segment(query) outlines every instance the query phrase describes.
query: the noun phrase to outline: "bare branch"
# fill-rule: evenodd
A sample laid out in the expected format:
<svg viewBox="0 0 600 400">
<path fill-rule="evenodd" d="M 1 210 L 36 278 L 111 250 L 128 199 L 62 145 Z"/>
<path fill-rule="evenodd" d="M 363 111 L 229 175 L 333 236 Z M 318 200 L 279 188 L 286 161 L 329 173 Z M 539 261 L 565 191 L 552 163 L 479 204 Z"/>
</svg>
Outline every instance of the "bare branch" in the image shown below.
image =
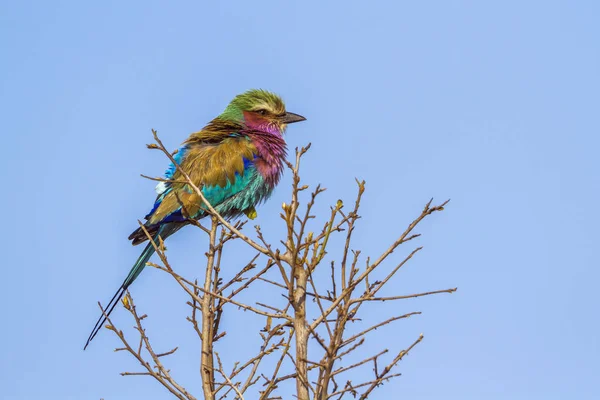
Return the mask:
<svg viewBox="0 0 600 400">
<path fill-rule="evenodd" d="M 195 397 L 188 393 L 186 389 L 176 382 L 171 376 L 169 371 L 161 363 L 159 355 L 163 355 L 165 353 L 155 353 L 146 334 L 141 321 L 144 316 L 141 317 L 137 314 L 133 299 L 127 291 L 122 301 L 124 306 L 132 315 L 136 323 L 136 329 L 140 335 L 141 339 L 157 370 L 155 371 L 151 363 L 145 360 L 140 351 L 137 351 L 132 348 L 122 332 L 116 328 L 99 302 L 98 304 L 105 318 L 108 323 L 107 328 L 113 331 L 122 342 L 125 347 L 116 350 L 122 350 L 124 349 L 136 358 L 146 370 L 146 372 L 125 372 L 121 374 L 124 376 L 147 375 L 151 376 L 159 382 L 177 398 L 183 400 L 195 400 Z"/>
<path fill-rule="evenodd" d="M 414 294 L 401 296 L 377 297 L 369 297 L 354 299 L 351 300 L 351 303 L 358 303 L 368 301 L 382 301 L 382 302 L 386 301 L 406 299 L 431 295 L 443 293 L 454 293 L 458 288 L 452 288 L 448 289 L 428 292 Z"/>
<path fill-rule="evenodd" d="M 381 373 L 377 375 L 375 380 L 371 384 L 367 390 L 361 395 L 360 400 L 367 399 L 371 392 L 384 380 L 391 378 L 392 376 L 388 375 L 389 373 L 394 367 L 404 356 L 408 354 L 411 349 L 419 343 L 421 342 L 424 337 L 422 333 L 417 340 L 410 346 L 405 350 L 400 351 L 391 363 L 387 365 Z"/>
<path fill-rule="evenodd" d="M 282 204 L 281 219 L 284 224 L 283 235 L 270 244 L 257 224 L 255 240 L 241 232 L 247 221 L 232 222 L 220 215 L 204 196 L 202 182 L 194 182 L 165 148 L 156 131 L 152 130 L 155 142 L 149 148 L 158 149 L 170 159 L 179 175 L 177 180 L 142 176 L 153 181 L 182 184 L 200 199 L 200 206 L 210 218 L 210 224 L 191 219 L 187 221 L 207 234 L 208 242 L 202 279 L 183 277 L 169 264 L 162 237 L 154 238 L 140 221 L 140 226 L 161 261 L 147 264 L 169 274 L 189 297 L 190 314 L 187 318 L 201 342 L 200 367 L 202 398 L 210 400 L 256 398 L 271 400 L 295 397 L 300 400 L 353 397 L 367 400 L 376 387 L 400 375 L 395 371 L 400 361 L 423 339 L 422 335 L 390 361 L 387 348 L 365 357 L 365 343 L 376 329 L 395 329 L 394 322 L 422 313 L 417 311 L 400 315 L 393 313 L 374 323 L 362 306 L 368 302 L 386 302 L 444 293 L 455 293 L 455 288 L 403 295 L 382 291 L 422 247 L 418 247 L 386 270 L 383 264 L 400 246 L 419 237 L 416 228 L 427 216 L 444 209 L 448 200 L 434 207 L 433 198 L 395 240 L 376 257 L 362 257 L 353 240 L 366 183 L 357 179 L 358 189 L 352 205 L 345 206 L 341 199 L 321 216 L 317 212 L 317 200 L 325 189 L 317 184 L 311 193 L 300 177 L 300 161 L 311 145 L 296 149 L 294 160 L 285 162 L 292 174 L 291 199 Z M 138 315 L 128 291 L 122 302 L 136 322 L 135 328 L 139 335 L 132 347 L 122 333 L 107 319 L 110 328 L 120 339 L 123 345 L 115 350 L 131 354 L 142 366 L 141 371 L 123 372 L 124 376 L 151 376 L 179 399 L 196 399 L 173 379 L 163 362 L 180 348 L 175 347 L 165 352 L 155 352 L 141 322 L 147 315 Z M 260 338 L 256 346 L 236 345 L 235 358 L 226 357 L 220 341 L 227 333 L 220 328 L 227 322 L 230 330 L 248 328 L 229 325 L 236 312 L 251 311 L 261 324 L 255 332 Z M 228 242 L 243 242 L 251 252 L 240 264 L 238 259 L 229 265 Z M 350 371 L 361 372 L 358 383 L 345 379 Z M 325 271 L 319 268 L 326 257 L 333 257 Z M 266 301 L 259 292 L 266 287 L 271 295 Z M 251 209 L 245 211 L 251 220 L 256 212 Z M 240 300 L 246 294 L 253 305 Z M 362 372 L 371 367 L 374 374 Z M 293 386 L 293 395 L 286 392 Z M 350 331 L 349 326 L 360 326 Z"/>
</svg>

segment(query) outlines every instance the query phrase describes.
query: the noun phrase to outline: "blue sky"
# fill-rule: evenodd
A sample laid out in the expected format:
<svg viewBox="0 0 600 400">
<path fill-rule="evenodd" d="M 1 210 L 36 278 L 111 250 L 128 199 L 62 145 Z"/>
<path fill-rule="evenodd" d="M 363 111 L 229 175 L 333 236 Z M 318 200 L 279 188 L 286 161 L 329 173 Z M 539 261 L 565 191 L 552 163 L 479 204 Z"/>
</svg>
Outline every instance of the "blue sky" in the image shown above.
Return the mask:
<svg viewBox="0 0 600 400">
<path fill-rule="evenodd" d="M 167 167 L 165 158 L 144 148 L 154 127 L 171 149 L 219 113 L 235 94 L 256 86 L 282 94 L 290 110 L 306 116 L 309 120 L 289 128 L 287 139 L 291 148 L 312 142 L 302 175 L 308 184 L 324 183 L 322 210 L 339 198 L 352 200 L 355 176 L 368 181 L 356 246 L 372 256 L 386 247 L 430 198 L 453 199 L 445 212 L 432 217 L 421 226 L 423 251 L 401 274 L 394 290 L 401 294 L 458 286 L 458 293 L 398 302 L 398 309 L 425 313 L 378 334 L 373 351 L 385 340 L 393 350 L 407 346 L 422 331 L 426 339 L 399 365 L 403 376 L 379 389 L 374 398 L 457 399 L 599 399 L 598 241 L 600 66 L 600 5 L 595 1 L 282 2 L 104 1 L 19 1 L 0 4 L 0 100 L 5 188 L 1 202 L 4 213 L 0 337 L 2 345 L 0 383 L 6 399 L 168 399 L 168 392 L 146 377 L 121 377 L 118 372 L 135 369 L 134 361 L 111 350 L 119 344 L 111 333 L 104 330 L 85 353 L 81 348 L 98 314 L 96 301 L 108 301 L 139 253 L 125 239 L 154 201 L 153 184 L 138 174 L 158 175 Z M 149 314 L 148 331 L 159 341 L 188 348 L 173 359 L 175 373 L 190 389 L 197 389 L 197 344 L 185 319 L 185 299 L 173 283 L 157 270 L 148 270 L 132 288 L 138 306 Z M 172 262 L 189 276 L 199 272 L 206 241 L 200 233 L 187 228 L 169 241 Z M 288 195 L 289 173 L 269 203 L 260 208 L 258 222 L 275 237 L 281 228 L 277 215 Z M 115 314 L 115 323 L 124 328 L 132 324 L 121 308 Z M 232 330 L 249 317 L 234 313 L 226 325 Z M 231 340 L 221 352 L 233 354 L 239 350 Z"/>
</svg>

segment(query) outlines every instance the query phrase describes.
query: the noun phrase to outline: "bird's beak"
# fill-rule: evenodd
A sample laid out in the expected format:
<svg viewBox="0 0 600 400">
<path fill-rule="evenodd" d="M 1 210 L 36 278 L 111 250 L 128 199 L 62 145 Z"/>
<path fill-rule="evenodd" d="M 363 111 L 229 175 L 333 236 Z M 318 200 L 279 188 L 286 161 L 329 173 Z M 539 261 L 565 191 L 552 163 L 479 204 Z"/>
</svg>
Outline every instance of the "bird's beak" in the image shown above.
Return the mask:
<svg viewBox="0 0 600 400">
<path fill-rule="evenodd" d="M 298 114 L 293 113 L 289 112 L 287 112 L 281 117 L 280 121 L 286 124 L 289 124 L 306 120 L 306 118 Z"/>
</svg>

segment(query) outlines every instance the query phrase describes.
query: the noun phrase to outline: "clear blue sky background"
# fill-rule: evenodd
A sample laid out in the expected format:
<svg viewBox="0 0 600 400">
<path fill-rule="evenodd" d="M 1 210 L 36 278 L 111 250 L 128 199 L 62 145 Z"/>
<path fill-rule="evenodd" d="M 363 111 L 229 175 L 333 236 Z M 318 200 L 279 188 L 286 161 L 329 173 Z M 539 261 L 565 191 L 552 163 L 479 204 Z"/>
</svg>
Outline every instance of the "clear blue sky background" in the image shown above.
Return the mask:
<svg viewBox="0 0 600 400">
<path fill-rule="evenodd" d="M 8 399 L 168 399 L 168 392 L 146 377 L 120 377 L 118 372 L 137 368 L 126 354 L 111 352 L 119 343 L 109 331 L 103 331 L 86 353 L 81 348 L 98 314 L 97 300 L 107 301 L 139 254 L 125 239 L 154 201 L 153 185 L 138 174 L 160 175 L 167 163 L 160 154 L 144 149 L 155 127 L 171 149 L 219 113 L 236 93 L 255 87 L 270 89 L 284 96 L 289 109 L 307 116 L 307 122 L 290 127 L 287 138 L 291 147 L 313 142 L 302 174 L 307 183 L 322 182 L 329 190 L 323 197 L 323 209 L 340 197 L 350 201 L 355 191 L 354 177 L 366 179 L 368 187 L 356 246 L 373 256 L 395 238 L 429 198 L 453 199 L 447 210 L 425 222 L 420 230 L 425 250 L 402 273 L 394 291 L 404 293 L 458 286 L 460 292 L 398 303 L 396 311 L 424 311 L 423 315 L 395 325 L 379 335 L 373 351 L 387 341 L 391 349 L 404 348 L 422 331 L 426 338 L 400 365 L 401 378 L 381 388 L 374 398 L 453 399 L 600 399 L 598 282 L 600 59 L 600 7 L 597 1 L 545 1 L 331 2 L 253 2 L 65 1 L 5 1 L 0 6 L 0 111 L 2 126 L 3 209 L 0 353 L 1 397 Z M 149 314 L 149 334 L 164 345 L 179 344 L 185 350 L 173 359 L 174 374 L 198 394 L 197 345 L 185 316 L 184 298 L 171 280 L 156 270 L 148 270 L 132 288 L 141 309 Z M 206 239 L 190 228 L 171 239 L 169 249 L 175 265 L 190 276 L 199 271 Z M 288 195 L 289 173 L 271 202 L 260 208 L 258 222 L 270 233 L 282 229 L 277 214 Z M 114 322 L 125 328 L 132 324 L 123 309 L 117 309 Z M 240 349 L 230 340 L 222 352 L 233 358 Z M 229 331 L 249 317 L 225 321 Z M 375 318 L 391 310 L 372 308 Z"/>
</svg>

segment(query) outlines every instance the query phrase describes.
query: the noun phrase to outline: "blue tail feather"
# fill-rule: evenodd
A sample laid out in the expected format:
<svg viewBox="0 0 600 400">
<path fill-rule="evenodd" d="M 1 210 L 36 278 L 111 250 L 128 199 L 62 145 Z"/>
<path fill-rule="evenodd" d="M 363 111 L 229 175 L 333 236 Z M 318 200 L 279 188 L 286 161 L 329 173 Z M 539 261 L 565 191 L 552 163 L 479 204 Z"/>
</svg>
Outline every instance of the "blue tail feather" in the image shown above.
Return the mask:
<svg viewBox="0 0 600 400">
<path fill-rule="evenodd" d="M 100 316 L 93 329 L 84 347 L 84 351 L 89 344 L 100 330 L 107 319 L 124 294 L 127 289 L 137 278 L 143 270 L 151 257 L 155 252 L 155 250 L 152 242 L 149 242 L 144 249 L 131 269 L 124 281 L 106 307 L 104 308 L 105 312 Z M 166 225 L 159 229 L 153 239 L 158 246 L 158 237 L 164 233 Z M 164 239 L 169 233 L 165 231 L 166 235 L 162 238 Z"/>
<path fill-rule="evenodd" d="M 122 287 L 126 288 L 130 286 L 140 274 L 143 270 L 151 257 L 155 252 L 154 246 L 152 242 L 149 242 L 146 246 L 143 251 L 138 258 L 136 262 L 123 282 Z M 161 227 L 156 235 L 154 239 L 155 241 L 161 233 L 162 229 Z"/>
</svg>

